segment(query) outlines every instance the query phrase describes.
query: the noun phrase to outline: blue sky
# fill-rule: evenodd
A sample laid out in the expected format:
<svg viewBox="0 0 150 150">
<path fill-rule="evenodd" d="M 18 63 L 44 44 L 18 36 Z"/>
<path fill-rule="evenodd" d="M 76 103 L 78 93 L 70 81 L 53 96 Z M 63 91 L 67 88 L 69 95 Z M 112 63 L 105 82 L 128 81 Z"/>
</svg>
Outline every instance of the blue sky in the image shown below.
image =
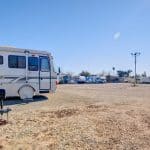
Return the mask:
<svg viewBox="0 0 150 150">
<path fill-rule="evenodd" d="M 4 46 L 9 45 L 21 48 L 26 48 L 48 50 L 52 53 L 55 59 L 55 64 L 61 67 L 63 71 L 78 73 L 82 70 L 87 70 L 94 73 L 98 73 L 102 71 L 111 71 L 113 66 L 115 66 L 116 70 L 122 69 L 124 70 L 129 69 L 133 69 L 133 59 L 130 54 L 131 52 L 140 51 L 141 55 L 138 59 L 138 72 L 141 73 L 145 71 L 150 75 L 150 1 L 148 0 L 0 0 L 0 45 Z"/>
</svg>

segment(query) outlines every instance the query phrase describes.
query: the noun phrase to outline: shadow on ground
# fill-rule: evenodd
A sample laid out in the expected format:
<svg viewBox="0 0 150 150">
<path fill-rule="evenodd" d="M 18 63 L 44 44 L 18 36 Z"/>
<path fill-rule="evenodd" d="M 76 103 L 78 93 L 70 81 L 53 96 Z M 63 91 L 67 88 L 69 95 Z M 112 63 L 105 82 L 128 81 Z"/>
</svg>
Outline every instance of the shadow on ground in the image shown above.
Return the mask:
<svg viewBox="0 0 150 150">
<path fill-rule="evenodd" d="M 45 96 L 40 96 L 42 95 L 38 96 L 34 96 L 34 98 L 32 99 L 22 100 L 18 97 L 10 98 L 6 98 L 8 99 L 4 100 L 4 106 L 15 105 L 24 105 L 30 103 L 44 101 L 48 100 L 49 99 Z"/>
</svg>

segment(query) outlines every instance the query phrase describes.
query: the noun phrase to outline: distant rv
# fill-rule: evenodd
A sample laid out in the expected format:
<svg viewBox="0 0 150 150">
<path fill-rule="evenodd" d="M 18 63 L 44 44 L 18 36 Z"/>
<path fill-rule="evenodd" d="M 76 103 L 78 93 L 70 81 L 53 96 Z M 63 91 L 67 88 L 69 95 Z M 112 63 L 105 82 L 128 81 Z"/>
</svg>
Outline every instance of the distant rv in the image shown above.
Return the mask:
<svg viewBox="0 0 150 150">
<path fill-rule="evenodd" d="M 84 76 L 79 76 L 79 78 L 77 82 L 80 84 L 86 83 L 86 77 Z"/>
<path fill-rule="evenodd" d="M 39 95 L 37 94 L 44 93 L 55 92 L 56 88 L 57 74 L 54 69 L 53 60 L 53 58 L 49 52 L 43 51 L 16 48 L 6 47 L 0 47 L 0 98 L 2 97 L 6 98 L 7 97 L 13 97 L 18 96 L 22 99 L 32 99 L 34 95 Z"/>
</svg>

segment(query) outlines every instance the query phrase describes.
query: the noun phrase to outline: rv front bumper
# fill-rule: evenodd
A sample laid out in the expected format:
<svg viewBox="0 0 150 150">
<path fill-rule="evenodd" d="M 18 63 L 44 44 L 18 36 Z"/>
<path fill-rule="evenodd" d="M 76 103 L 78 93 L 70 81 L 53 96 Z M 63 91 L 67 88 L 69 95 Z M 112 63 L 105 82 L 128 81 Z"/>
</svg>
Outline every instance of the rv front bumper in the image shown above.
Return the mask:
<svg viewBox="0 0 150 150">
<path fill-rule="evenodd" d="M 5 99 L 5 90 L 4 89 L 0 89 L 0 99 Z"/>
</svg>

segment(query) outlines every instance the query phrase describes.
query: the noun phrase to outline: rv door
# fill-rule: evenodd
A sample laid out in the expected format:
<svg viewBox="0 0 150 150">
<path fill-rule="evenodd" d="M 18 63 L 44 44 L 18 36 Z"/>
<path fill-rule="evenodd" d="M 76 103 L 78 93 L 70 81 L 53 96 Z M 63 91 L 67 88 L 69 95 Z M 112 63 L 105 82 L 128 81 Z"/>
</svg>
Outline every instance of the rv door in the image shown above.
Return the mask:
<svg viewBox="0 0 150 150">
<path fill-rule="evenodd" d="M 39 63 L 40 63 L 39 66 L 40 66 L 39 73 L 39 87 L 41 94 L 43 91 L 43 93 L 45 92 L 46 93 L 50 91 L 51 87 L 51 79 L 50 66 L 50 62 L 49 57 L 44 56 L 40 56 L 39 59 L 40 60 Z"/>
</svg>

